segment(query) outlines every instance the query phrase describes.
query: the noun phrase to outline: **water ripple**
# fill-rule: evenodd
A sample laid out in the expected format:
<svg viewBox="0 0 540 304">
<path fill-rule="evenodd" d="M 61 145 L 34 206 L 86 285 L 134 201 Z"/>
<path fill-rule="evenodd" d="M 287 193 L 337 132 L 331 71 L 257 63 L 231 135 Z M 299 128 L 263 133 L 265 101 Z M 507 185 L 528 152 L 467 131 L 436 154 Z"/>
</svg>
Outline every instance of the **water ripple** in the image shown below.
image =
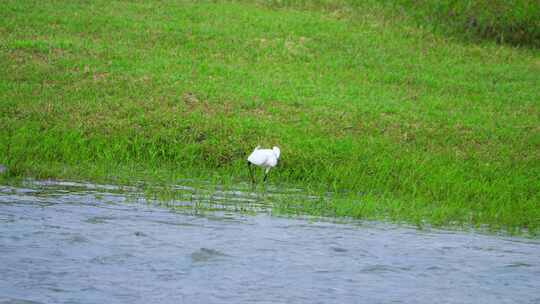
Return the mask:
<svg viewBox="0 0 540 304">
<path fill-rule="evenodd" d="M 540 286 L 540 240 L 438 230 L 420 231 L 410 227 L 371 222 L 271 217 L 268 213 L 272 199 L 285 199 L 303 194 L 299 189 L 269 189 L 264 198 L 247 190 L 247 184 L 233 190 L 208 185 L 202 188 L 190 184 L 171 187 L 175 192 L 165 200 L 144 196 L 144 187 L 104 185 L 64 181 L 35 181 L 26 183 L 24 187 L 0 186 L 0 303 L 233 303 L 469 303 L 538 303 Z M 202 204 L 204 208 L 196 209 L 193 204 Z"/>
</svg>

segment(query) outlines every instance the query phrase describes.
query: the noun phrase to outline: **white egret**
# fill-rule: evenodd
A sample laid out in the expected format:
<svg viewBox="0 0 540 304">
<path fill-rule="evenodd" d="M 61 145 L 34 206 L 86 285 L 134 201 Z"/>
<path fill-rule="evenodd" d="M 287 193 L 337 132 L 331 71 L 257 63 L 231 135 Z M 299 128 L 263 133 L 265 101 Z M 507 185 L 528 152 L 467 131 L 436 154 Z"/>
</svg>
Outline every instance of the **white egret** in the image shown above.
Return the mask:
<svg viewBox="0 0 540 304">
<path fill-rule="evenodd" d="M 275 146 L 271 149 L 260 149 L 260 146 L 257 146 L 247 159 L 248 168 L 253 184 L 255 181 L 252 171 L 251 166 L 253 165 L 265 168 L 265 175 L 263 181 L 264 182 L 266 181 L 268 173 L 272 167 L 274 167 L 277 165 L 280 154 L 280 149 Z"/>
</svg>

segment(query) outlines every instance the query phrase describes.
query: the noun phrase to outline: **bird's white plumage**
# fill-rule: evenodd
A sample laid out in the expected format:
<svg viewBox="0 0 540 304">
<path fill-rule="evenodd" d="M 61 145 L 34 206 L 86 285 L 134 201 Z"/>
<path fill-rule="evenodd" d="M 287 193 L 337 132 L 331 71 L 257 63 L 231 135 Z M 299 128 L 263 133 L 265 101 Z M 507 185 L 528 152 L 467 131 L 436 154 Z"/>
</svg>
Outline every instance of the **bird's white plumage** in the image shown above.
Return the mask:
<svg viewBox="0 0 540 304">
<path fill-rule="evenodd" d="M 247 160 L 254 165 L 266 168 L 267 173 L 269 169 L 277 165 L 280 154 L 280 149 L 277 147 L 273 147 L 273 149 L 261 149 L 258 145 L 248 157 Z"/>
</svg>

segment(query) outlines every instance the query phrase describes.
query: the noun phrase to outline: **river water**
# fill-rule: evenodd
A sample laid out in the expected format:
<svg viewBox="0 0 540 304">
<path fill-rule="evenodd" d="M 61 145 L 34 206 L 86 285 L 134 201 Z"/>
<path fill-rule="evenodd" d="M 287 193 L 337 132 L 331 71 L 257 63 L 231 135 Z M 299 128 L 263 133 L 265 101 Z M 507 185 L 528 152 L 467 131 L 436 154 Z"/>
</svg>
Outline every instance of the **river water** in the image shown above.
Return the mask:
<svg viewBox="0 0 540 304">
<path fill-rule="evenodd" d="M 174 212 L 111 186 L 51 181 L 26 183 L 24 187 L 0 186 L 0 303 L 312 303 L 540 303 L 540 240 L 465 232 L 434 230 L 419 230 L 409 227 L 379 223 L 350 221 L 338 223 L 322 219 L 295 219 L 271 216 L 263 210 L 253 214 L 226 211 L 200 212 Z M 254 203 L 253 194 L 234 191 L 237 202 Z"/>
</svg>

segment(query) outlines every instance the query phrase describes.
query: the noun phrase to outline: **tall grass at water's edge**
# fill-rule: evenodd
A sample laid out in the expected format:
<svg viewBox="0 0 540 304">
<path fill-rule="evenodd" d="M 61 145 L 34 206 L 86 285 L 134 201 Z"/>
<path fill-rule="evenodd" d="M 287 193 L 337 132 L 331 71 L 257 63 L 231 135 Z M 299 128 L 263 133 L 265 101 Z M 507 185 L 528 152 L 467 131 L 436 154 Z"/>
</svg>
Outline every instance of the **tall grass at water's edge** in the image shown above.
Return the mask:
<svg viewBox="0 0 540 304">
<path fill-rule="evenodd" d="M 271 172 L 271 181 L 296 185 L 317 192 L 337 192 L 333 200 L 276 202 L 276 209 L 295 213 L 387 219 L 439 225 L 456 224 L 488 225 L 493 228 L 537 230 L 540 224 L 540 159 L 539 64 L 540 56 L 535 49 L 521 49 L 487 43 L 463 44 L 418 27 L 416 22 L 396 15 L 380 4 L 366 2 L 369 9 L 350 12 L 330 0 L 325 10 L 302 10 L 239 2 L 226 3 L 190 2 L 173 3 L 71 2 L 6 1 L 0 16 L 0 162 L 9 166 L 11 175 L 24 176 L 124 181 L 137 178 L 168 181 L 187 176 L 216 178 L 215 182 L 247 180 L 245 157 L 255 145 L 279 145 L 283 152 L 279 167 Z"/>
</svg>

